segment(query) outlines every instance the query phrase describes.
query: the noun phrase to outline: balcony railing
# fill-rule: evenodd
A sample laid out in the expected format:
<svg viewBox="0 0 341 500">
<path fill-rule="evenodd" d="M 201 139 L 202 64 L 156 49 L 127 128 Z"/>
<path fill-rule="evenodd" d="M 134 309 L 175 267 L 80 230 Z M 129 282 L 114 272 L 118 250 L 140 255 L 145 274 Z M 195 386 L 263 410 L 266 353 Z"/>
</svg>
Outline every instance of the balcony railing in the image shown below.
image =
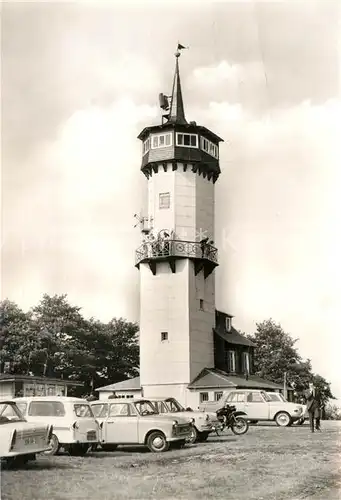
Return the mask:
<svg viewBox="0 0 341 500">
<path fill-rule="evenodd" d="M 141 245 L 136 251 L 135 262 L 137 266 L 142 262 L 152 259 L 159 260 L 167 259 L 168 257 L 179 258 L 199 259 L 209 261 L 218 266 L 218 250 L 210 244 L 206 243 L 177 240 L 166 240 L 146 242 Z"/>
</svg>

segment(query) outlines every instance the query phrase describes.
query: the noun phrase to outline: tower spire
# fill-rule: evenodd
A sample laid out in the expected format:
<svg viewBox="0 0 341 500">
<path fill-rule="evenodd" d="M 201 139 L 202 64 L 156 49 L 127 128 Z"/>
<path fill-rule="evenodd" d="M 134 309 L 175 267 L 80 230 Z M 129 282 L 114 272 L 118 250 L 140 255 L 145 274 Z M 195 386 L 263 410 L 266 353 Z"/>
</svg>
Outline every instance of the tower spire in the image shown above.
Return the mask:
<svg viewBox="0 0 341 500">
<path fill-rule="evenodd" d="M 179 67 L 179 58 L 181 54 L 179 50 L 186 48 L 179 44 L 178 45 L 177 50 L 175 54 L 176 59 L 175 72 L 174 76 L 172 93 L 171 97 L 170 110 L 168 117 L 168 122 L 178 124 L 188 124 L 185 117 L 181 85 Z"/>
</svg>

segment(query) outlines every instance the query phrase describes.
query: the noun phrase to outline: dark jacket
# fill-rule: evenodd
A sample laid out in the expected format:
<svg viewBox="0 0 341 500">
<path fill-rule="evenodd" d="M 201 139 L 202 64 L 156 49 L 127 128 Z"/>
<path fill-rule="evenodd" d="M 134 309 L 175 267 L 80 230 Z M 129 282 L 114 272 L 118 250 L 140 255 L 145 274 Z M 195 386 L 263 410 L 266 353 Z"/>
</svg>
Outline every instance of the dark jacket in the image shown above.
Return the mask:
<svg viewBox="0 0 341 500">
<path fill-rule="evenodd" d="M 319 418 L 320 414 L 321 401 L 320 394 L 319 390 L 315 388 L 315 394 L 309 389 L 305 391 L 305 395 L 307 408 L 307 411 L 315 414 L 315 418 Z"/>
</svg>

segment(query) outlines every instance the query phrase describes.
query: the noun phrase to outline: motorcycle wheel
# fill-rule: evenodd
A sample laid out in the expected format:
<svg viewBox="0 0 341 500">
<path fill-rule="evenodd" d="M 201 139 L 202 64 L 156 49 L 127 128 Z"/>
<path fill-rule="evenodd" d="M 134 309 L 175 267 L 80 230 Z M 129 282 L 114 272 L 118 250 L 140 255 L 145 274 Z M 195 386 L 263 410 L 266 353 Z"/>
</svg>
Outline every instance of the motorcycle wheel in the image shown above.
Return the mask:
<svg viewBox="0 0 341 500">
<path fill-rule="evenodd" d="M 248 431 L 249 427 L 248 421 L 241 417 L 238 416 L 237 418 L 236 416 L 232 422 L 231 428 L 232 432 L 236 435 L 240 435 L 244 434 Z"/>
</svg>

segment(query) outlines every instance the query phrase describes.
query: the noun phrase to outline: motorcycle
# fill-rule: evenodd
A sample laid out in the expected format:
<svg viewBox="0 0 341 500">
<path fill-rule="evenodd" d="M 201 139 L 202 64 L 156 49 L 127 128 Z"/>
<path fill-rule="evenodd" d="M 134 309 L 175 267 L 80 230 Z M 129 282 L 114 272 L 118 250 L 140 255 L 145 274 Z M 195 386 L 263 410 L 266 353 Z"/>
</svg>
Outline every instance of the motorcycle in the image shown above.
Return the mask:
<svg viewBox="0 0 341 500">
<path fill-rule="evenodd" d="M 217 410 L 216 414 L 220 424 L 215 427 L 215 431 L 218 436 L 222 434 L 226 429 L 231 429 L 235 435 L 241 435 L 246 433 L 249 428 L 249 424 L 245 417 L 247 416 L 245 412 L 241 411 L 237 411 L 235 406 L 229 405 L 225 405 L 222 409 Z"/>
</svg>

